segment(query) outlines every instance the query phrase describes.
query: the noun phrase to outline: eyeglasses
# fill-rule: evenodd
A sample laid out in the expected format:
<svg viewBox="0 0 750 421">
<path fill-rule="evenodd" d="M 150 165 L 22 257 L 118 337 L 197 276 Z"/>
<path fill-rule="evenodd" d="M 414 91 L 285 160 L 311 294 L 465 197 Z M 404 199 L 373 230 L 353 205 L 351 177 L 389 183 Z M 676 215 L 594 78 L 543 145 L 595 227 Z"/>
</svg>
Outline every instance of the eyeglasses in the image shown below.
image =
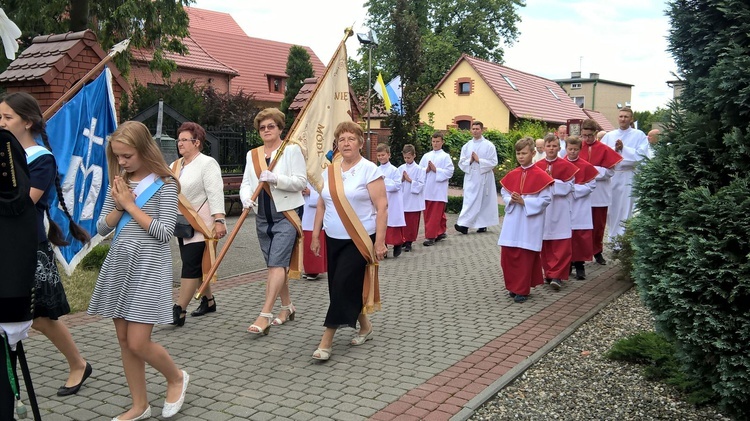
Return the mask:
<svg viewBox="0 0 750 421">
<path fill-rule="evenodd" d="M 263 125 L 259 126 L 258 130 L 261 131 L 261 132 L 267 130 L 265 129 L 272 130 L 273 130 L 277 128 L 277 125 L 273 124 L 269 124 L 267 125 Z"/>
<path fill-rule="evenodd" d="M 193 138 L 189 138 L 185 139 L 181 138 L 177 140 L 178 143 L 185 142 L 194 142 L 198 140 Z"/>
</svg>

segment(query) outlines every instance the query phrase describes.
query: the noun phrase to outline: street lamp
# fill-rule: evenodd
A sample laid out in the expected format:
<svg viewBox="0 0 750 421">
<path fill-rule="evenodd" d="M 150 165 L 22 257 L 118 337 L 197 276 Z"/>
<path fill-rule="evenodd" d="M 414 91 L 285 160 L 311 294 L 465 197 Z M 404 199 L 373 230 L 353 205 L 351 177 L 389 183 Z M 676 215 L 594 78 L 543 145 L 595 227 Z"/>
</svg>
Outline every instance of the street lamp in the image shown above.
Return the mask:
<svg viewBox="0 0 750 421">
<path fill-rule="evenodd" d="M 357 37 L 361 45 L 367 46 L 368 50 L 368 59 L 369 63 L 368 68 L 368 84 L 367 107 L 368 111 L 367 120 L 366 156 L 370 160 L 371 158 L 371 113 L 372 81 L 372 48 L 378 46 L 378 39 L 371 29 L 368 33 L 357 33 Z"/>
</svg>

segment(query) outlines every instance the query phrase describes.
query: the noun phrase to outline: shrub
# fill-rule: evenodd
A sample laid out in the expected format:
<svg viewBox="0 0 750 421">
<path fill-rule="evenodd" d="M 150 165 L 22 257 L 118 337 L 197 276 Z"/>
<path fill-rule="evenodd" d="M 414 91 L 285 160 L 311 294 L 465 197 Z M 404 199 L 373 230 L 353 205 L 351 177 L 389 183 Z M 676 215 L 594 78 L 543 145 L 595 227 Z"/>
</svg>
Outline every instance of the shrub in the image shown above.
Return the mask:
<svg viewBox="0 0 750 421">
<path fill-rule="evenodd" d="M 462 196 L 448 196 L 448 201 L 446 205 L 446 213 L 459 214 L 462 208 L 463 198 Z"/>
<path fill-rule="evenodd" d="M 110 248 L 110 244 L 100 244 L 91 249 L 91 250 L 81 261 L 80 265 L 82 269 L 89 270 L 95 269 L 99 270 L 103 264 L 106 257 Z"/>
<path fill-rule="evenodd" d="M 647 331 L 638 333 L 617 341 L 605 355 L 609 359 L 645 365 L 643 372 L 645 378 L 649 380 L 662 381 L 675 387 L 687 396 L 687 402 L 698 405 L 714 402 L 717 396 L 710 388 L 702 387 L 699 382 L 688 379 L 680 369 L 675 347 L 662 335 L 655 332 Z"/>
<path fill-rule="evenodd" d="M 620 275 L 621 280 L 630 281 L 632 280 L 633 262 L 634 255 L 632 243 L 633 239 L 633 232 L 630 223 L 632 218 L 622 222 L 625 228 L 623 234 L 619 235 L 614 238 L 611 246 L 614 251 L 615 249 L 614 257 L 620 261 Z"/>
<path fill-rule="evenodd" d="M 718 396 L 720 409 L 740 419 L 750 418 L 750 355 L 747 350 L 750 333 L 750 184 L 750 104 L 747 100 L 750 83 L 750 56 L 746 53 L 750 40 L 750 6 L 745 2 L 697 2 L 674 0 L 669 3 L 667 12 L 672 23 L 669 47 L 685 78 L 685 88 L 679 101 L 670 106 L 663 138 L 657 146 L 655 158 L 642 165 L 635 179 L 635 193 L 638 197 L 639 215 L 632 220 L 634 261 L 633 275 L 644 302 L 654 313 L 658 330 L 675 346 L 680 363 L 689 379 L 711 388 Z"/>
</svg>

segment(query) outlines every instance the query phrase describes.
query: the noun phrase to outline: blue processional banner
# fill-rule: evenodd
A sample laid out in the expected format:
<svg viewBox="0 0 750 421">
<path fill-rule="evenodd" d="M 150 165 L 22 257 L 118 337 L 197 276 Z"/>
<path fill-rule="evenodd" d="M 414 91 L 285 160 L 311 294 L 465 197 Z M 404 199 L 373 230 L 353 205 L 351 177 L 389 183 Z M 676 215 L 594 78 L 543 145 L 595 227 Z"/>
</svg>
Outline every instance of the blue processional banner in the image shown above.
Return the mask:
<svg viewBox="0 0 750 421">
<path fill-rule="evenodd" d="M 108 173 L 105 149 L 108 137 L 117 127 L 114 96 L 112 88 L 112 76 L 109 69 L 105 68 L 101 75 L 84 87 L 56 113 L 48 120 L 46 128 L 53 154 L 56 158 L 65 203 L 74 221 L 88 231 L 92 237 L 90 244 L 82 244 L 73 238 L 68 230 L 69 222 L 59 203 L 57 194 L 51 194 L 50 215 L 63 231 L 70 245 L 55 248 L 55 255 L 69 275 L 87 253 L 103 239 L 97 234 L 96 225 L 106 196 L 108 185 Z"/>
</svg>

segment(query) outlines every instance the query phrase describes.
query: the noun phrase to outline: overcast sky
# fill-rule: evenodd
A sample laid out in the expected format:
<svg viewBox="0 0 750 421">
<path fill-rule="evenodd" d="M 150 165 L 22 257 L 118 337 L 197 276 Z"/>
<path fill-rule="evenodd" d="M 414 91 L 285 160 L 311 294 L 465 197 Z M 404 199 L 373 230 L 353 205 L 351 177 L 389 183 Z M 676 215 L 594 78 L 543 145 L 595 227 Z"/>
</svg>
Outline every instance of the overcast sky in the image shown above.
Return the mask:
<svg viewBox="0 0 750 421">
<path fill-rule="evenodd" d="M 630 0 L 626 2 L 603 2 L 599 0 L 526 0 L 527 6 L 520 9 L 520 36 L 514 44 L 505 49 L 505 66 L 552 79 L 569 78 L 571 71 L 581 71 L 585 78 L 592 72 L 599 73 L 600 78 L 634 85 L 631 103 L 636 111 L 654 110 L 658 107 L 664 107 L 672 97 L 672 91 L 665 82 L 674 78 L 669 71 L 678 72 L 670 53 L 666 52 L 669 22 L 664 13 L 666 2 L 659 0 Z M 278 0 L 267 2 L 240 0 L 197 0 L 194 7 L 229 13 L 249 36 L 309 46 L 326 65 L 343 36 L 344 27 L 354 24 L 354 32 L 366 32 L 364 25 L 366 11 L 361 0 L 327 0 L 323 2 L 304 0 Z M 355 54 L 358 47 L 357 37 L 351 37 L 347 43 L 349 55 Z"/>
</svg>

